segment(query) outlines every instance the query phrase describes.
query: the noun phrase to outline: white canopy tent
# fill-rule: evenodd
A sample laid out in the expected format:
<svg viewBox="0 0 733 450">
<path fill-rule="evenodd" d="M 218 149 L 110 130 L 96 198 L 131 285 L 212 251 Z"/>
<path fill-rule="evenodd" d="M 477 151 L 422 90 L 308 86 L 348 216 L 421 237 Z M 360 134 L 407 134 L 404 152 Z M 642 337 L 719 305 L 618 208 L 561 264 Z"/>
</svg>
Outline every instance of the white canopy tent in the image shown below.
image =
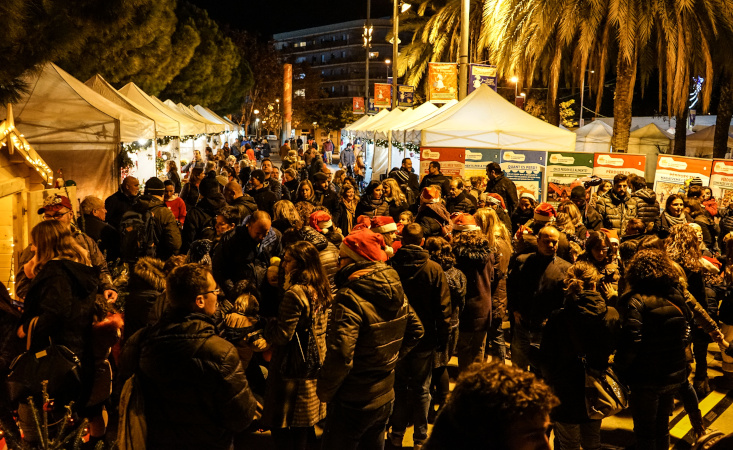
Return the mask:
<svg viewBox="0 0 733 450">
<path fill-rule="evenodd" d="M 693 134 L 686 137 L 686 156 L 707 158 L 712 157 L 713 153 L 714 138 L 716 126 L 713 125 L 696 132 Z M 733 148 L 733 139 L 728 135 L 727 144 L 727 148 Z"/>
<path fill-rule="evenodd" d="M 189 118 L 171 110 L 166 106 L 161 103 L 157 102 L 136 85 L 130 82 L 119 90 L 123 95 L 132 100 L 141 107 L 154 110 L 177 122 L 180 129 L 179 136 L 189 136 L 203 133 L 203 124 L 196 122 Z"/>
<path fill-rule="evenodd" d="M 374 149 L 372 159 L 372 178 L 376 175 L 386 174 L 391 163 L 391 141 L 388 141 L 386 146 L 381 146 L 377 145 L 377 131 L 381 129 L 389 129 L 391 124 L 398 120 L 404 113 L 401 109 L 395 109 L 378 119 L 373 121 L 362 131 L 356 131 L 358 137 L 374 139 Z"/>
<path fill-rule="evenodd" d="M 63 169 L 63 177 L 77 182 L 79 198 L 93 194 L 103 199 L 118 189 L 119 174 L 115 172 L 115 162 L 122 142 L 155 139 L 155 122 L 151 119 L 119 106 L 100 95 L 52 63 L 47 63 L 41 71 L 29 74 L 25 79 L 30 89 L 14 106 L 15 125 L 48 165 L 56 169 Z M 5 109 L 0 107 L 0 118 L 4 115 Z"/>
<path fill-rule="evenodd" d="M 165 105 L 178 112 L 192 119 L 205 125 L 206 134 L 215 134 L 223 132 L 224 128 L 223 124 L 216 123 L 205 118 L 181 103 L 177 104 L 168 99 L 164 103 Z"/>
<path fill-rule="evenodd" d="M 342 133 L 346 133 L 350 132 L 353 128 L 358 126 L 370 119 L 370 118 L 374 116 L 364 115 L 363 116 L 354 122 L 345 126 L 342 130 Z"/>
<path fill-rule="evenodd" d="M 198 105 L 194 106 L 189 105 L 189 108 L 195 110 L 199 114 L 208 120 L 220 124 L 224 126 L 226 132 L 230 132 L 234 130 L 229 123 L 228 123 L 222 118 L 215 114 L 209 110 Z"/>
<path fill-rule="evenodd" d="M 611 152 L 611 141 L 613 133 L 613 128 L 601 120 L 596 120 L 575 130 L 576 138 L 575 151 L 582 152 Z"/>
<path fill-rule="evenodd" d="M 420 141 L 422 129 L 422 124 L 427 123 L 432 119 L 440 115 L 445 113 L 458 104 L 458 100 L 452 100 L 439 107 L 433 104 L 437 109 L 434 110 L 421 117 L 417 117 L 408 123 L 399 124 L 393 129 L 393 133 L 398 132 L 397 136 L 401 135 L 401 141 L 404 143 L 419 143 Z"/>
<path fill-rule="evenodd" d="M 656 123 L 651 123 L 643 127 L 638 128 L 630 133 L 628 148 L 627 152 L 630 153 L 646 154 L 645 178 L 650 182 L 654 181 L 654 176 L 656 171 L 657 155 L 661 153 L 663 154 L 668 153 L 674 136 L 661 129 Z"/>
<path fill-rule="evenodd" d="M 422 124 L 421 146 L 437 146 L 527 150 L 574 150 L 576 137 L 573 133 L 549 124 L 521 110 L 486 85 L 482 85 L 452 108 Z"/>
<path fill-rule="evenodd" d="M 350 132 L 358 136 L 360 131 L 369 130 L 371 125 L 379 121 L 388 114 L 391 112 L 387 110 L 382 108 L 376 115 L 370 116 L 364 121 L 357 125 L 353 125 L 347 130 Z"/>
</svg>

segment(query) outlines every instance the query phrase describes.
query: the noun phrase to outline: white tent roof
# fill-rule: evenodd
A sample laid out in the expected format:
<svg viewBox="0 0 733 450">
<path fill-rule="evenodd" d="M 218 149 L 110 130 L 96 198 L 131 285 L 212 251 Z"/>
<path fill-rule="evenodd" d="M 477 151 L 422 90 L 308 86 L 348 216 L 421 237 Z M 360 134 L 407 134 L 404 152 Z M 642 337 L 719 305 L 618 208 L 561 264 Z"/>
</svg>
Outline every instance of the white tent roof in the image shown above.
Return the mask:
<svg viewBox="0 0 733 450">
<path fill-rule="evenodd" d="M 674 138 L 674 135 L 662 130 L 659 126 L 654 123 L 651 123 L 643 127 L 638 128 L 630 133 L 630 143 L 637 139 L 641 141 L 651 142 L 652 141 L 659 141 L 663 142 L 666 140 L 668 141 Z"/>
<path fill-rule="evenodd" d="M 189 118 L 171 109 L 159 102 L 156 102 L 155 99 L 147 94 L 135 84 L 131 82 L 118 90 L 124 95 L 137 103 L 138 105 L 147 109 L 153 109 L 179 123 L 180 131 L 180 136 L 189 136 L 204 133 L 205 129 L 204 125 Z"/>
<path fill-rule="evenodd" d="M 196 112 L 190 109 L 186 106 L 181 103 L 176 104 L 169 99 L 164 102 L 167 106 L 196 121 L 204 124 L 206 129 L 206 134 L 219 133 L 224 132 L 224 125 L 216 123 L 205 118 Z"/>
<path fill-rule="evenodd" d="M 426 102 L 414 109 L 406 110 L 402 116 L 396 122 L 391 125 L 391 130 L 398 130 L 405 125 L 422 120 L 438 111 L 440 108 L 434 104 L 429 102 Z"/>
<path fill-rule="evenodd" d="M 354 132 L 369 130 L 370 125 L 380 120 L 385 116 L 391 112 L 385 109 L 381 109 L 377 114 L 373 116 L 369 116 L 368 119 L 357 125 L 349 127 L 349 131 Z"/>
<path fill-rule="evenodd" d="M 360 125 L 368 120 L 374 116 L 370 116 L 365 114 L 360 118 L 354 122 L 345 126 L 342 130 L 348 132 L 353 128 Z"/>
<path fill-rule="evenodd" d="M 422 127 L 421 146 L 439 146 L 528 150 L 573 150 L 575 146 L 575 134 L 546 123 L 516 107 L 486 85 L 482 85 L 452 108 L 421 125 Z"/>
<path fill-rule="evenodd" d="M 438 108 L 422 117 L 416 118 L 408 123 L 401 124 L 392 130 L 394 131 L 403 131 L 402 136 L 402 142 L 419 142 L 422 129 L 422 124 L 429 122 L 433 118 L 445 113 L 458 104 L 458 100 L 451 100 L 440 107 L 439 106 L 432 104 Z"/>
<path fill-rule="evenodd" d="M 398 109 L 390 111 L 385 115 L 373 121 L 366 125 L 362 126 L 360 131 L 357 131 L 357 136 L 366 137 L 369 132 L 376 132 L 382 129 L 388 130 L 391 123 L 399 119 L 399 118 L 403 113 L 403 111 Z"/>
<path fill-rule="evenodd" d="M 156 136 L 160 137 L 165 136 L 179 136 L 179 123 L 161 113 L 153 108 L 148 108 L 128 98 L 112 87 L 101 75 L 97 74 L 85 82 L 86 85 L 99 94 L 116 104 L 131 111 L 154 120 L 156 128 Z"/>
<path fill-rule="evenodd" d="M 224 125 L 226 131 L 233 131 L 233 127 L 227 122 L 222 118 L 211 111 L 199 105 L 193 106 L 189 104 L 189 108 L 193 109 L 199 114 L 209 120 Z"/>
<path fill-rule="evenodd" d="M 714 138 L 716 125 L 713 125 L 703 129 L 693 134 L 686 137 L 686 156 L 701 157 L 711 157 L 713 153 Z M 733 147 L 733 139 L 729 134 L 727 142 L 727 147 L 729 148 Z"/>
<path fill-rule="evenodd" d="M 609 152 L 611 148 L 611 140 L 613 133 L 613 128 L 602 121 L 596 120 L 588 124 L 575 130 L 576 138 L 575 150 L 582 152 Z"/>
</svg>

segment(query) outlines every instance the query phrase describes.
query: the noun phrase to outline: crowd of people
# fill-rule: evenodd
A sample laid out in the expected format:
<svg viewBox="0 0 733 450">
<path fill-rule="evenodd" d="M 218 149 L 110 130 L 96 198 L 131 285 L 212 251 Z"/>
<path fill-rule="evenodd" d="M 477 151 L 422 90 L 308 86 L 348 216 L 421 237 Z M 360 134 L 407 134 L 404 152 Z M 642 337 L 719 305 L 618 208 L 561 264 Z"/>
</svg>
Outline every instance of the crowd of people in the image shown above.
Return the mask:
<svg viewBox="0 0 733 450">
<path fill-rule="evenodd" d="M 444 175 L 438 162 L 429 163 L 429 173 L 419 178 L 407 157 L 382 180 L 365 180 L 364 157 L 349 144 L 340 153 L 339 169 L 332 173 L 334 145 L 281 146 L 279 166 L 265 154 L 248 156 L 253 148 L 230 146 L 198 154 L 179 171 L 174 161 L 168 163 L 166 179 L 149 178 L 141 191 L 138 179 L 125 177 L 118 192 L 105 199 L 85 197 L 78 219 L 67 196 L 47 197 L 16 275 L 16 299 L 7 299 L 3 371 L 25 349 L 38 352 L 52 344 L 66 346 L 80 361 L 80 391 L 75 399 L 76 413 L 89 420 L 89 447 L 106 438 L 105 409 L 121 415 L 116 439 L 130 447 L 230 449 L 236 435 L 269 429 L 277 449 L 377 449 L 402 446 L 411 424 L 415 449 L 547 448 L 551 422 L 557 449 L 601 449 L 601 419 L 588 415 L 584 374 L 613 368 L 629 391 L 637 449 L 669 449 L 669 419 L 675 397 L 681 400 L 698 437 L 706 432 L 698 401 L 712 389 L 733 387 L 733 296 L 733 211 L 693 180 L 684 192 L 668 196 L 662 209 L 643 177 L 618 175 L 609 183 L 596 178 L 576 180 L 568 197 L 555 206 L 518 191 L 496 162 L 486 166 L 486 176 L 463 179 Z M 1 420 L 7 434 L 17 419 L 26 441 L 38 444 L 31 404 L 4 393 Z M 708 377 L 707 352 L 714 340 L 722 351 L 724 376 L 713 383 Z M 448 365 L 456 357 L 460 376 L 451 393 Z M 316 426 L 324 431 L 316 445 Z"/>
</svg>

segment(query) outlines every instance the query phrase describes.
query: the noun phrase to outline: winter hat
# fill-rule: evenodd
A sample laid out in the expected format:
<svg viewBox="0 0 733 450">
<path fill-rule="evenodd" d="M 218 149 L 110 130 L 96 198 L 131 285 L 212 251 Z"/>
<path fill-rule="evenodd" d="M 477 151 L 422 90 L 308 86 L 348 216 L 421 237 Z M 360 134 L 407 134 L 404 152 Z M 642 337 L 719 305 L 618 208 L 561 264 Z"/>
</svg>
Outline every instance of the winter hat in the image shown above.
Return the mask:
<svg viewBox="0 0 733 450">
<path fill-rule="evenodd" d="M 340 247 L 340 254 L 348 257 L 356 261 L 380 261 L 385 262 L 388 258 L 385 249 L 386 245 L 383 238 L 380 234 L 374 233 L 368 230 L 363 230 L 355 232 L 352 232 L 345 237 Z"/>
<path fill-rule="evenodd" d="M 530 193 L 525 193 L 527 192 L 520 194 L 520 199 L 523 198 L 527 198 L 531 200 L 532 202 L 536 202 L 537 201 L 534 195 Z"/>
<path fill-rule="evenodd" d="M 580 199 L 585 200 L 586 198 L 586 188 L 585 188 L 581 186 L 577 186 L 572 188 L 570 195 L 570 199 Z"/>
<path fill-rule="evenodd" d="M 38 209 L 38 214 L 42 214 L 45 212 L 57 212 L 63 207 L 73 210 L 72 205 L 68 197 L 56 194 L 48 197 L 44 200 L 43 206 Z"/>
<path fill-rule="evenodd" d="M 397 169 L 398 170 L 394 170 L 390 173 L 390 177 L 394 179 L 399 183 L 397 184 L 404 184 L 408 183 L 409 180 L 409 176 L 407 172 Z"/>
<path fill-rule="evenodd" d="M 554 219 L 556 215 L 556 212 L 554 207 L 548 203 L 541 203 L 535 208 L 534 215 L 534 221 L 548 222 Z"/>
<path fill-rule="evenodd" d="M 328 180 L 328 175 L 325 174 L 321 172 L 317 172 L 319 173 L 314 174 L 312 178 L 315 183 L 321 183 Z"/>
<path fill-rule="evenodd" d="M 220 185 L 216 178 L 216 175 L 213 171 L 208 173 L 204 179 L 200 182 L 199 187 L 199 192 L 203 197 L 208 198 L 216 195 L 221 192 Z"/>
<path fill-rule="evenodd" d="M 702 179 L 700 177 L 696 176 L 689 180 L 689 186 L 698 186 L 702 187 L 703 185 Z"/>
<path fill-rule="evenodd" d="M 361 215 L 356 218 L 356 225 L 353 227 L 351 232 L 362 230 L 369 230 L 371 226 L 371 220 L 368 216 L 364 215 Z"/>
<path fill-rule="evenodd" d="M 265 173 L 261 169 L 257 169 L 257 170 L 252 171 L 250 177 L 256 179 L 261 183 L 264 183 L 265 177 Z"/>
<path fill-rule="evenodd" d="M 612 229 L 601 228 L 600 231 L 607 235 L 607 236 L 612 243 L 614 242 L 618 244 L 620 243 L 620 240 L 617 231 Z"/>
<path fill-rule="evenodd" d="M 423 189 L 421 195 L 421 203 L 438 203 L 441 197 L 441 193 L 439 188 L 435 186 L 428 186 Z"/>
<path fill-rule="evenodd" d="M 504 200 L 499 194 L 493 193 L 487 193 L 486 201 L 497 205 L 501 206 L 502 209 L 506 210 Z"/>
<path fill-rule="evenodd" d="M 165 186 L 163 181 L 156 177 L 152 177 L 145 182 L 145 193 L 152 195 L 163 195 L 165 192 Z"/>
<path fill-rule="evenodd" d="M 316 211 L 309 216 L 309 222 L 310 226 L 316 230 L 321 233 L 326 233 L 333 225 L 331 217 L 327 212 L 323 211 Z"/>
<path fill-rule="evenodd" d="M 371 231 L 378 233 L 383 233 L 396 232 L 397 228 L 396 224 L 393 218 L 389 216 L 375 216 L 372 220 Z"/>
<path fill-rule="evenodd" d="M 453 224 L 453 231 L 479 231 L 480 227 L 477 226 L 475 219 L 472 215 L 465 213 L 454 213 L 451 217 Z"/>
<path fill-rule="evenodd" d="M 221 175 L 217 175 L 216 178 L 219 184 L 223 187 L 225 187 L 228 183 L 229 182 L 228 177 Z"/>
</svg>

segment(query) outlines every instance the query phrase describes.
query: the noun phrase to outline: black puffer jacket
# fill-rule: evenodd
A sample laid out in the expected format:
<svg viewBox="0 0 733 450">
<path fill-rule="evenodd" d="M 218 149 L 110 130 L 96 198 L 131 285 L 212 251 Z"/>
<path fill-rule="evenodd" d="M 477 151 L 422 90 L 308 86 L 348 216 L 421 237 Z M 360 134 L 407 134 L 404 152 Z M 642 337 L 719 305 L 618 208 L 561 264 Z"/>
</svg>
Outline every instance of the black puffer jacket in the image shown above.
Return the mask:
<svg viewBox="0 0 733 450">
<path fill-rule="evenodd" d="M 389 216 L 389 204 L 385 199 L 380 203 L 377 201 L 373 202 L 370 195 L 363 195 L 356 207 L 355 214 L 356 218 L 362 215 L 365 215 L 371 218 L 378 216 Z"/>
<path fill-rule="evenodd" d="M 118 231 L 106 222 L 90 214 L 83 214 L 83 231 L 96 242 L 100 250 L 105 255 L 108 262 L 114 262 L 120 255 L 120 235 Z"/>
<path fill-rule="evenodd" d="M 284 232 L 282 236 L 282 248 L 286 251 L 288 246 L 299 241 L 307 241 L 314 245 L 319 252 L 320 260 L 326 272 L 332 292 L 336 293 L 335 276 L 339 269 L 339 261 L 338 263 L 339 250 L 335 245 L 328 241 L 325 236 L 309 226 L 304 226 L 300 229 L 291 228 Z"/>
<path fill-rule="evenodd" d="M 322 206 L 328 209 L 329 214 L 333 215 L 339 203 L 339 199 L 336 193 L 330 189 L 324 191 L 319 189 L 314 189 L 314 203 L 318 206 Z"/>
<path fill-rule="evenodd" d="M 106 220 L 109 224 L 117 229 L 119 229 L 121 219 L 124 213 L 133 209 L 133 207 L 137 202 L 138 197 L 131 197 L 125 194 L 120 187 L 118 191 L 105 199 L 105 208 L 107 211 Z"/>
<path fill-rule="evenodd" d="M 450 178 L 440 173 L 436 175 L 425 175 L 420 182 L 418 196 L 420 195 L 419 193 L 426 187 L 435 185 L 441 189 L 441 198 L 447 198 L 449 194 L 450 190 Z"/>
<path fill-rule="evenodd" d="M 147 448 L 208 449 L 229 449 L 232 443 L 233 434 L 244 430 L 254 418 L 256 402 L 249 388 L 236 348 L 230 343 L 217 335 L 213 318 L 204 314 L 168 310 L 154 327 L 137 332 L 127 343 L 122 360 L 123 372 L 131 373 L 137 365 L 145 402 L 145 412 L 148 429 Z"/>
<path fill-rule="evenodd" d="M 174 255 L 177 254 L 182 245 L 182 240 L 181 231 L 173 214 L 166 204 L 157 198 L 147 195 L 142 195 L 139 200 L 136 209 L 140 208 L 141 212 L 146 211 L 150 211 L 157 228 L 160 232 L 158 245 L 156 255 L 160 260 L 165 260 Z"/>
<path fill-rule="evenodd" d="M 485 192 L 490 193 L 495 193 L 501 196 L 504 201 L 508 215 L 511 217 L 518 205 L 518 196 L 516 186 L 513 181 L 509 179 L 503 174 L 493 180 L 489 179 L 487 185 Z"/>
<path fill-rule="evenodd" d="M 666 293 L 659 295 L 644 294 L 632 291 L 625 294 L 619 301 L 618 307 L 621 318 L 622 329 L 619 342 L 619 348 L 615 358 L 615 364 L 621 377 L 630 385 L 651 386 L 668 386 L 685 382 L 687 367 L 685 353 L 692 315 L 684 302 L 684 298 L 677 288 L 673 287 Z"/>
<path fill-rule="evenodd" d="M 318 397 L 325 402 L 337 401 L 343 404 L 362 409 L 375 409 L 386 404 L 394 399 L 394 369 L 398 359 L 412 349 L 423 335 L 423 327 L 405 296 L 397 273 L 384 263 L 366 261 L 352 264 L 340 270 L 336 279 L 339 289 L 334 299 L 327 337 L 327 353 L 319 376 L 317 388 Z"/>
<path fill-rule="evenodd" d="M 451 214 L 458 212 L 472 214 L 476 212 L 476 207 L 472 201 L 468 198 L 464 192 L 461 192 L 457 197 L 453 198 L 447 198 L 446 206 L 448 210 Z"/>
<path fill-rule="evenodd" d="M 603 221 L 602 223 L 604 228 L 616 230 L 619 236 L 623 236 L 628 220 L 636 217 L 636 211 L 637 202 L 633 201 L 631 197 L 627 196 L 622 199 L 617 196 L 612 190 L 605 195 L 600 197 L 596 204 L 596 209 Z"/>
<path fill-rule="evenodd" d="M 494 276 L 494 257 L 489 248 L 464 244 L 459 241 L 453 244 L 453 250 L 456 260 L 455 267 L 465 274 L 467 281 L 467 289 L 465 297 L 465 306 L 460 316 L 459 325 L 459 331 L 481 331 L 485 330 L 492 318 L 492 283 Z"/>
<path fill-rule="evenodd" d="M 129 337 L 149 323 L 149 315 L 151 309 L 165 289 L 165 274 L 163 270 L 164 262 L 154 258 L 142 257 L 136 263 L 130 276 L 127 289 L 128 294 L 125 298 L 125 310 L 124 315 L 125 325 L 124 330 L 125 338 Z"/>
<path fill-rule="evenodd" d="M 274 204 L 278 201 L 278 199 L 275 194 L 266 187 L 264 186 L 258 189 L 253 189 L 247 192 L 255 201 L 259 210 L 262 210 L 266 212 L 271 216 L 273 215 Z"/>
<path fill-rule="evenodd" d="M 648 188 L 644 188 L 636 191 L 631 195 L 631 202 L 635 202 L 636 213 L 636 217 L 642 220 L 647 225 L 650 223 L 654 224 L 660 214 L 660 206 L 654 191 Z"/>
<path fill-rule="evenodd" d="M 529 221 L 533 219 L 534 215 L 534 209 L 530 208 L 531 209 L 524 210 L 517 208 L 511 217 L 511 232 L 513 236 L 516 233 L 520 226 L 525 225 Z"/>
<path fill-rule="evenodd" d="M 258 209 L 257 204 L 251 196 L 247 194 L 243 194 L 243 195 L 233 200 L 229 205 L 235 207 L 239 210 L 241 219 L 244 219 Z"/>
<path fill-rule="evenodd" d="M 562 258 L 556 256 L 552 257 L 545 256 L 537 253 L 518 255 L 510 271 L 507 283 L 508 304 L 510 312 L 520 312 L 525 329 L 539 330 L 554 310 L 560 309 L 563 305 L 564 295 L 564 279 L 570 264 Z"/>
<path fill-rule="evenodd" d="M 398 272 L 402 286 L 410 304 L 417 314 L 424 327 L 424 336 L 414 350 L 418 351 L 443 350 L 447 344 L 450 330 L 451 308 L 451 297 L 447 279 L 439 264 L 429 259 L 429 252 L 416 245 L 401 246 L 388 263 Z"/>
<path fill-rule="evenodd" d="M 217 211 L 226 206 L 226 202 L 222 194 L 217 194 L 211 197 L 199 200 L 195 207 L 191 210 L 187 214 L 182 233 L 182 238 L 181 253 L 187 253 L 192 243 L 197 240 L 204 239 L 215 240 L 216 236 L 215 223 Z"/>
</svg>

